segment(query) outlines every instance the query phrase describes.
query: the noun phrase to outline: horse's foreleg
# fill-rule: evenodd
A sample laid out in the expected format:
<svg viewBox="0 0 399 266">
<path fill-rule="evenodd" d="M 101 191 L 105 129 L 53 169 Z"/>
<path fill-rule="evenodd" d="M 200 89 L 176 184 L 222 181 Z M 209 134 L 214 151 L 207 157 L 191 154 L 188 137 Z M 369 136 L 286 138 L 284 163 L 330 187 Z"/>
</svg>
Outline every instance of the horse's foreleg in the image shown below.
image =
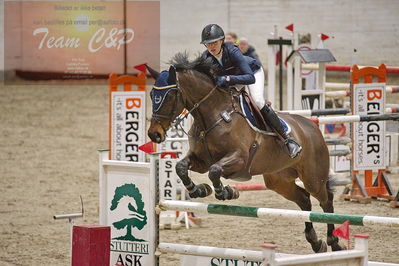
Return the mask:
<svg viewBox="0 0 399 266">
<path fill-rule="evenodd" d="M 223 158 L 219 161 L 211 166 L 209 170 L 209 177 L 214 187 L 215 193 L 215 197 L 220 200 L 226 200 L 237 199 L 239 196 L 239 191 L 236 189 L 229 186 L 223 186 L 222 182 L 221 182 L 220 178 L 223 174 L 228 175 L 235 173 L 241 170 L 244 166 L 244 161 L 237 152 L 227 156 Z"/>
<path fill-rule="evenodd" d="M 182 181 L 184 185 L 189 192 L 189 195 L 191 198 L 206 197 L 212 194 L 212 188 L 207 184 L 203 184 L 195 185 L 189 176 L 188 173 L 189 168 L 192 161 L 189 156 L 186 156 L 185 158 L 178 162 L 177 161 L 176 168 L 176 172 L 179 177 Z"/>
</svg>

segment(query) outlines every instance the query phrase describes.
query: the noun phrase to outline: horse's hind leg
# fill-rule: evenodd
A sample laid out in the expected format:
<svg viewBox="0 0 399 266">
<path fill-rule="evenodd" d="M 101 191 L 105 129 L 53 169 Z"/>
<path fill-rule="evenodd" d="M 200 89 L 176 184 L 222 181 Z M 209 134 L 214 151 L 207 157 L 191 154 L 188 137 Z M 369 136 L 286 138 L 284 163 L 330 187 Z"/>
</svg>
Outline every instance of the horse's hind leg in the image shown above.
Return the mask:
<svg viewBox="0 0 399 266">
<path fill-rule="evenodd" d="M 339 239 L 338 237 L 333 235 L 332 233 L 335 227 L 334 224 L 328 224 L 327 227 L 327 244 L 331 247 L 332 251 L 336 251 L 343 250 L 347 249 L 345 245 L 339 243 Z M 320 202 L 320 206 L 321 206 L 324 212 L 330 213 L 334 213 L 333 200 L 334 195 L 332 191 L 329 189 L 328 181 L 326 185 L 327 201 L 323 202 Z"/>
<path fill-rule="evenodd" d="M 333 196 L 334 198 L 333 192 L 329 189 L 328 185 L 328 181 L 324 181 L 317 184 L 320 184 L 316 186 L 317 182 L 313 182 L 310 186 L 309 183 L 307 188 L 311 195 L 319 201 L 321 207 L 325 213 L 334 213 L 333 200 Z M 334 224 L 327 224 L 327 242 L 329 246 L 331 246 L 332 250 L 335 251 L 346 249 L 345 245 L 340 244 L 338 237 L 333 235 L 332 232 L 335 229 Z M 306 183 L 305 186 L 306 188 Z M 327 179 L 328 180 L 328 176 Z"/>
<path fill-rule="evenodd" d="M 304 189 L 300 187 L 295 184 L 295 178 L 297 175 L 296 171 L 292 169 L 288 169 L 281 172 L 274 174 L 263 174 L 266 186 L 266 187 L 278 193 L 287 199 L 294 202 L 299 206 L 301 210 L 306 211 L 311 211 L 312 207 L 310 199 L 310 194 Z M 306 239 L 311 245 L 314 252 L 318 253 L 327 251 L 327 244 L 322 240 L 318 238 L 313 226 L 312 222 L 305 222 L 305 235 Z"/>
</svg>

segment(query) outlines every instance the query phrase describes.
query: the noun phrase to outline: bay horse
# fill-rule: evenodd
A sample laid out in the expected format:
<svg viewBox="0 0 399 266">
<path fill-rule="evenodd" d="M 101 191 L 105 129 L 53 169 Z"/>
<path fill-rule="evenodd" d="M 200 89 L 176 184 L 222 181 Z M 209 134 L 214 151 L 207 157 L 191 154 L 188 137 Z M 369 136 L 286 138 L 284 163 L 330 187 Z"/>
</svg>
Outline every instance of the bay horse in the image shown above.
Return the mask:
<svg viewBox="0 0 399 266">
<path fill-rule="evenodd" d="M 190 62 L 186 53 L 179 53 L 170 61 L 171 65 L 170 70 L 158 73 L 150 68 L 149 69 L 156 82 L 151 94 L 153 105 L 153 112 L 148 134 L 152 142 L 161 143 L 166 139 L 166 132 L 185 107 L 194 118 L 194 122 L 188 134 L 189 138 L 189 150 L 186 156 L 176 164 L 176 172 L 189 192 L 190 198 L 205 197 L 212 193 L 211 187 L 207 184 L 195 184 L 188 175 L 189 170 L 200 173 L 207 173 L 214 188 L 216 198 L 220 200 L 229 200 L 238 198 L 239 194 L 236 189 L 222 184 L 221 178 L 243 181 L 250 180 L 252 176 L 262 174 L 267 188 L 273 190 L 287 199 L 294 202 L 304 211 L 311 211 L 311 205 L 310 194 L 317 199 L 324 212 L 333 213 L 333 193 L 329 188 L 329 152 L 318 126 L 308 119 L 299 115 L 279 114 L 291 127 L 291 136 L 304 148 L 297 158 L 290 158 L 283 142 L 275 136 L 260 133 L 250 127 L 240 109 L 237 89 L 215 87 L 213 80 L 218 70 L 213 62 L 201 56 Z M 324 241 L 318 238 L 311 222 L 305 222 L 305 236 L 315 252 L 327 252 L 327 246 Z M 335 224 L 327 224 L 327 243 L 333 251 L 346 249 L 332 233 Z M 298 176 L 303 183 L 304 188 L 297 186 L 295 180 Z"/>
</svg>

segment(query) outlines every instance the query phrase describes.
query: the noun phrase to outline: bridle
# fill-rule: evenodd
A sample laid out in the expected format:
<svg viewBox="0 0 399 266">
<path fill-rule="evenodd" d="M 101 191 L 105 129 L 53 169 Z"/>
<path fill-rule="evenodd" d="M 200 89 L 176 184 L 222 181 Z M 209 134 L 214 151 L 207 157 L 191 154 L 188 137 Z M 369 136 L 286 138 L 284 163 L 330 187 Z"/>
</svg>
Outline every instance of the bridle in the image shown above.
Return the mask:
<svg viewBox="0 0 399 266">
<path fill-rule="evenodd" d="M 224 90 L 217 86 L 215 86 L 201 99 L 196 103 L 190 99 L 190 96 L 183 91 L 179 86 L 177 75 L 176 76 L 176 83 L 173 87 L 178 91 L 178 97 L 181 96 L 185 106 L 187 106 L 187 102 L 189 101 L 192 108 L 183 115 L 175 119 L 175 115 L 178 99 L 177 97 L 173 108 L 173 112 L 169 115 L 164 115 L 154 111 L 151 119 L 159 124 L 166 134 L 167 130 L 162 124 L 159 118 L 165 119 L 169 121 L 172 126 L 173 123 L 177 130 L 179 126 L 184 133 L 186 135 L 190 138 L 195 137 L 193 138 L 197 139 L 202 142 L 207 153 L 210 162 L 213 158 L 213 157 L 209 149 L 206 138 L 207 134 L 223 121 L 227 122 L 223 117 L 216 121 L 214 124 L 207 128 L 204 119 L 200 113 L 202 126 L 199 130 L 198 135 L 190 136 L 185 130 L 181 124 L 183 120 L 187 118 L 189 114 L 193 114 L 206 100 L 210 98 L 218 88 L 219 90 L 232 95 L 232 110 L 228 112 L 228 116 L 230 116 L 234 113 L 237 113 L 244 117 L 246 116 L 240 112 L 236 107 L 234 103 L 234 94 L 230 92 Z M 157 109 L 160 110 L 161 106 Z M 161 105 L 164 103 L 162 101 Z"/>
<path fill-rule="evenodd" d="M 167 132 L 167 130 L 163 125 L 160 119 L 160 118 L 165 119 L 171 124 L 172 124 L 175 119 L 176 116 L 175 115 L 177 107 L 177 103 L 181 94 L 177 93 L 177 97 L 176 102 L 173 106 L 172 113 L 171 111 L 170 115 L 159 114 L 158 111 L 159 111 L 163 104 L 163 101 L 160 105 L 157 111 L 153 112 L 152 114 L 151 121 L 153 121 L 159 124 L 165 133 Z M 163 87 L 154 87 L 154 89 L 158 89 L 160 90 L 167 89 L 172 90 L 170 89 L 177 90 L 178 92 L 179 88 L 178 89 L 177 84 L 173 85 L 171 85 Z M 164 96 L 167 97 L 167 96 L 168 95 Z"/>
<path fill-rule="evenodd" d="M 175 115 L 177 107 L 177 103 L 179 100 L 179 98 L 183 92 L 179 87 L 179 83 L 177 77 L 176 75 L 176 84 L 163 87 L 154 87 L 157 89 L 175 89 L 179 92 L 181 93 L 177 93 L 177 97 L 172 111 L 170 115 L 159 114 L 157 111 L 152 114 L 151 120 L 154 121 L 159 124 L 166 134 L 167 130 L 164 126 L 163 126 L 160 120 L 160 118 L 165 119 L 171 124 L 173 124 L 176 128 L 180 127 L 187 136 L 189 135 L 184 129 L 181 124 L 184 119 L 185 119 L 197 109 L 203 103 L 217 90 L 218 86 L 214 86 L 201 100 L 196 103 L 192 103 L 193 107 L 189 110 L 183 115 L 177 118 L 176 117 Z M 158 111 L 162 106 L 163 102 L 159 107 Z M 187 99 L 190 98 L 187 94 Z"/>
</svg>

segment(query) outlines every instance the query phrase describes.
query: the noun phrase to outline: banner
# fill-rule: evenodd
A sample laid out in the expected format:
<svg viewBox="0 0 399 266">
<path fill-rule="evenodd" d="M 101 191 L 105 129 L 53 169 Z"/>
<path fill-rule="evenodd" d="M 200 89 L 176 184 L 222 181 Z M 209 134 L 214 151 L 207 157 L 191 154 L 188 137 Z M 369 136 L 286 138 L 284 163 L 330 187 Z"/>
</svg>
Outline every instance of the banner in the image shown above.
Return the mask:
<svg viewBox="0 0 399 266">
<path fill-rule="evenodd" d="M 111 134 L 110 138 L 111 142 L 111 159 L 120 161 L 145 162 L 145 154 L 137 148 L 145 143 L 145 123 L 146 119 L 145 96 L 145 91 L 111 91 Z"/>
<path fill-rule="evenodd" d="M 4 6 L 5 66 L 5 71 L 14 71 L 22 77 L 33 79 L 86 79 L 98 77 L 106 78 L 111 73 L 124 73 L 125 69 L 129 72 L 133 72 L 133 66 L 146 62 L 156 68 L 159 64 L 160 51 L 159 44 L 160 20 L 159 1 L 146 2 L 142 1 L 6 1 Z"/>
<path fill-rule="evenodd" d="M 387 165 L 387 162 L 384 150 L 386 138 L 385 137 L 385 121 L 372 121 L 368 122 L 362 122 L 354 123 L 354 142 L 353 153 L 356 154 L 354 162 L 354 170 L 372 170 L 385 169 Z M 385 83 L 369 83 L 365 84 L 354 84 L 354 113 L 358 115 L 371 115 L 384 114 L 385 110 Z"/>
<path fill-rule="evenodd" d="M 157 242 L 157 234 L 155 230 L 158 222 L 154 211 L 155 207 L 155 199 L 151 187 L 155 187 L 155 179 L 150 177 L 154 177 L 154 170 L 151 165 L 156 163 L 140 163 L 109 161 L 107 152 L 103 150 L 100 154 L 100 224 L 111 226 L 111 232 L 110 247 L 111 253 L 109 266 L 132 265 L 156 265 L 156 259 L 154 255 Z"/>
</svg>

